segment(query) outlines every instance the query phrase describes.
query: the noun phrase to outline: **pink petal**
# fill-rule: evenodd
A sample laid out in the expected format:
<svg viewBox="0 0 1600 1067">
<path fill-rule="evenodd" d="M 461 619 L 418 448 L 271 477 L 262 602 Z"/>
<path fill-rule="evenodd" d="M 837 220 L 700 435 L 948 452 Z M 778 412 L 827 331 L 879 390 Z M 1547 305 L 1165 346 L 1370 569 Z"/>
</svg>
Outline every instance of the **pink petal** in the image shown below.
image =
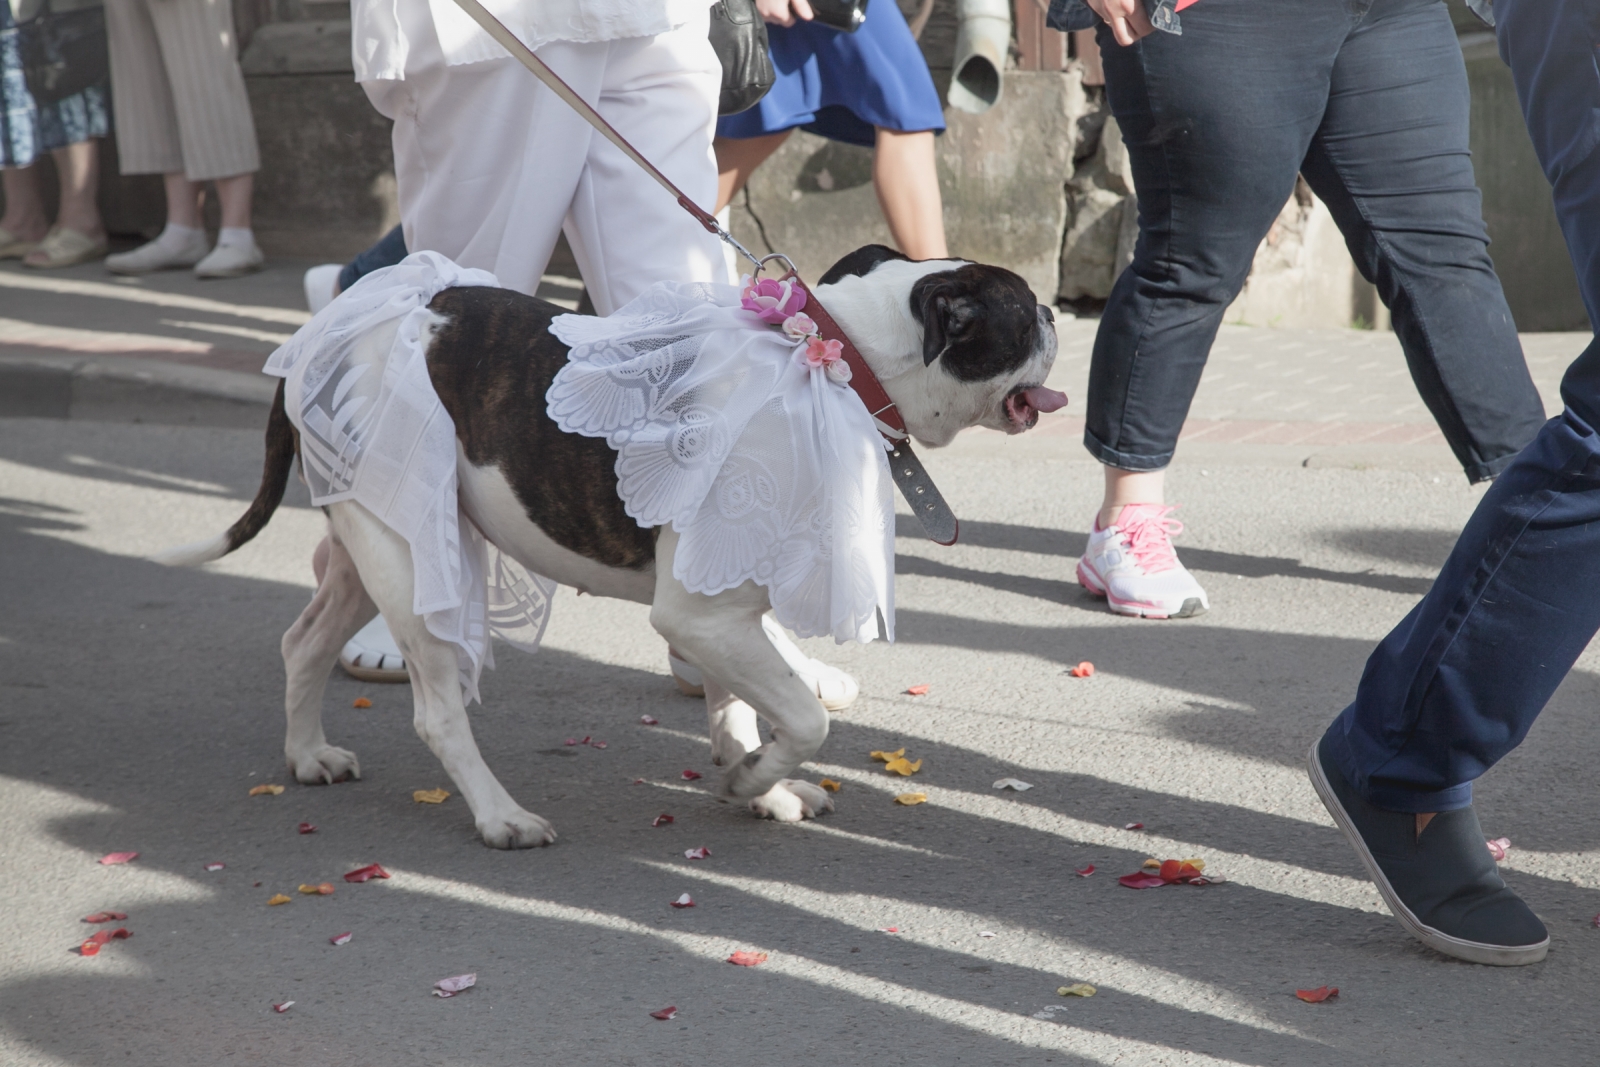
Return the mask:
<svg viewBox="0 0 1600 1067">
<path fill-rule="evenodd" d="M 672 907 L 681 909 L 694 907 L 695 903 L 688 893 L 683 893 L 680 897 L 673 901 L 669 902 Z"/>
<path fill-rule="evenodd" d="M 711 851 L 703 846 L 687 849 L 684 854 L 687 859 L 694 860 L 702 860 L 711 856 Z"/>
<path fill-rule="evenodd" d="M 928 684 L 918 684 L 908 687 L 905 691 L 906 695 L 919 696 L 926 695 L 932 687 Z"/>
<path fill-rule="evenodd" d="M 374 863 L 348 872 L 343 876 L 346 881 L 352 883 L 363 883 L 375 878 L 389 879 L 391 875 L 378 864 Z"/>
<path fill-rule="evenodd" d="M 98 862 L 102 865 L 119 865 L 128 863 L 140 856 L 138 852 L 113 852 L 105 855 Z"/>
<path fill-rule="evenodd" d="M 1084 868 L 1075 870 L 1075 873 L 1081 877 L 1087 877 L 1093 874 L 1096 868 L 1092 863 Z"/>
<path fill-rule="evenodd" d="M 651 827 L 658 827 L 664 825 L 673 823 L 675 821 L 674 816 L 666 813 L 662 813 L 652 820 Z"/>
<path fill-rule="evenodd" d="M 651 715 L 645 714 L 640 717 L 640 722 L 645 725 L 655 725 L 659 724 L 659 720 Z"/>
<path fill-rule="evenodd" d="M 669 1006 L 649 1013 L 652 1018 L 664 1021 L 669 1021 L 675 1018 L 678 1013 L 676 1006 Z"/>
<path fill-rule="evenodd" d="M 1159 875 L 1145 871 L 1140 871 L 1118 878 L 1119 884 L 1134 889 L 1142 889 L 1159 887 L 1167 884 Z"/>
<path fill-rule="evenodd" d="M 1492 857 L 1496 862 L 1503 861 L 1511 847 L 1510 838 L 1502 837 L 1485 841 L 1487 848 Z"/>
<path fill-rule="evenodd" d="M 337 946 L 341 946 L 350 942 L 353 936 L 351 932 L 344 932 L 330 938 L 330 944 Z"/>
<path fill-rule="evenodd" d="M 225 868 L 225 864 L 221 862 L 212 862 L 204 865 L 204 870 L 211 872 L 219 871 Z"/>
<path fill-rule="evenodd" d="M 1142 830 L 1145 825 L 1141 822 L 1131 822 L 1124 826 L 1124 830 Z"/>
<path fill-rule="evenodd" d="M 287 1012 L 295 1003 L 295 1001 L 290 1000 L 272 1005 L 274 1012 L 280 1014 Z"/>
</svg>

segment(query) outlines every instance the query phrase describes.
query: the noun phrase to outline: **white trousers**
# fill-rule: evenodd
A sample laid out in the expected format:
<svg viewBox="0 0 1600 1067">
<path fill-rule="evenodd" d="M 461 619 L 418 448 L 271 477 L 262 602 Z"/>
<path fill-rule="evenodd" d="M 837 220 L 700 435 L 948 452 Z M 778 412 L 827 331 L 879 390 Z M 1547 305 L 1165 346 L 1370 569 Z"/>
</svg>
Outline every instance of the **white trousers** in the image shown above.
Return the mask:
<svg viewBox="0 0 1600 1067">
<path fill-rule="evenodd" d="M 362 83 L 377 110 L 394 120 L 393 138 L 400 214 L 409 251 L 439 251 L 462 265 L 491 271 L 508 287 L 533 294 L 561 231 L 565 232 L 597 312 L 607 315 L 659 280 L 727 281 L 727 271 L 718 240 L 675 203 L 673 198 L 512 58 L 446 67 L 430 19 L 417 18 L 406 26 L 412 49 L 404 80 Z M 709 209 L 714 203 L 718 178 L 712 146 L 721 76 L 704 15 L 660 36 L 581 44 L 558 42 L 540 48 L 537 54 L 694 201 Z"/>
</svg>

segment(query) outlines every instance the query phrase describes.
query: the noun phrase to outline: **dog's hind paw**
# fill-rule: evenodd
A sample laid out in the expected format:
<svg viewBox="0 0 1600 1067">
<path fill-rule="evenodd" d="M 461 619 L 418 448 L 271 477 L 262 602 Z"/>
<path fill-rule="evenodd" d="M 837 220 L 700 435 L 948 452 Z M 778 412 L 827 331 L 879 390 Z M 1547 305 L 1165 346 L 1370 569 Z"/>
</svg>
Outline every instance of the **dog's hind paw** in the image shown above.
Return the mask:
<svg viewBox="0 0 1600 1067">
<path fill-rule="evenodd" d="M 309 785 L 330 784 L 343 780 L 360 778 L 359 763 L 355 754 L 349 750 L 329 745 L 323 745 L 303 755 L 287 754 L 287 763 L 298 782 Z"/>
<path fill-rule="evenodd" d="M 509 849 L 540 847 L 554 843 L 558 835 L 548 821 L 537 815 L 518 808 L 509 816 L 495 816 L 478 823 L 478 830 L 485 844 L 492 848 Z"/>
<path fill-rule="evenodd" d="M 810 818 L 817 818 L 821 813 L 835 810 L 833 800 L 826 791 L 811 783 L 795 779 L 783 779 L 764 794 L 749 801 L 749 809 L 761 817 L 783 822 L 797 822 Z"/>
</svg>

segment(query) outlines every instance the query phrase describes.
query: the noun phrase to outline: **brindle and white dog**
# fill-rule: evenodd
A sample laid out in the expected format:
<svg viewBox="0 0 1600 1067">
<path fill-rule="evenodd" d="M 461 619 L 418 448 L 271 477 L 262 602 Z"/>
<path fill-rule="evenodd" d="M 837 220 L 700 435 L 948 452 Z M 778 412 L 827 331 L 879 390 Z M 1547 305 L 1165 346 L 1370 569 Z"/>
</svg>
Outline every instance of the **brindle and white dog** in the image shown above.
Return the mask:
<svg viewBox="0 0 1600 1067">
<path fill-rule="evenodd" d="M 761 630 L 769 606 L 767 590 L 751 582 L 713 596 L 690 593 L 673 576 L 674 529 L 642 529 L 624 511 L 614 471 L 615 454 L 605 440 L 562 432 L 545 412 L 545 395 L 568 350 L 548 329 L 561 307 L 505 289 L 464 287 L 444 290 L 428 306 L 435 313 L 427 355 L 432 383 L 456 427 L 462 508 L 488 539 L 531 571 L 585 592 L 651 604 L 650 623 L 678 653 L 704 671 L 714 762 L 728 768 L 717 789 L 720 797 L 745 799 L 759 815 L 792 822 L 833 808 L 827 792 L 790 776 L 827 738 L 829 717 L 812 689 L 798 678 Z M 960 261 L 912 261 L 879 245 L 849 254 L 825 274 L 814 291 L 880 379 L 918 443 L 945 446 L 964 428 L 979 425 L 1017 434 L 1067 400 L 1043 385 L 1057 354 L 1053 318 L 1020 277 L 1001 268 Z M 342 646 L 380 610 L 411 669 L 417 729 L 465 798 L 486 844 L 504 849 L 549 844 L 557 836 L 548 821 L 520 807 L 488 769 L 473 738 L 463 703 L 455 647 L 432 635 L 413 610 L 412 563 L 406 541 L 358 503 L 329 505 L 331 552 L 321 586 L 281 643 L 286 666 L 287 762 L 300 783 L 313 784 L 360 776 L 356 755 L 325 740 L 321 707 L 325 684 Z M 219 558 L 250 540 L 267 522 L 281 499 L 299 444 L 280 389 L 267 426 L 265 474 L 258 495 L 244 516 L 222 536 L 164 556 L 163 562 L 192 565 Z M 773 740 L 761 744 L 756 716 L 768 720 Z M 387 351 L 391 335 L 369 339 Z"/>
</svg>

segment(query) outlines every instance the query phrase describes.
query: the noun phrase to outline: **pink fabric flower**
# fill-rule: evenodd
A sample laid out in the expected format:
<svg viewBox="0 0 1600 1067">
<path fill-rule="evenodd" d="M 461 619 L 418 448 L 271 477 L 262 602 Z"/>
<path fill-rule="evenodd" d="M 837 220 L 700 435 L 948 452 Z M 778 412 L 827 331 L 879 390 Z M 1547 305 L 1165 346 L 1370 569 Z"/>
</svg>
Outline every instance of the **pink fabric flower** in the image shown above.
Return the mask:
<svg viewBox="0 0 1600 1067">
<path fill-rule="evenodd" d="M 806 293 L 791 280 L 754 279 L 747 276 L 741 299 L 741 307 L 757 313 L 763 321 L 773 325 L 779 325 L 802 309 L 806 302 Z"/>
<path fill-rule="evenodd" d="M 842 342 L 835 339 L 825 339 L 814 337 L 807 342 L 803 351 L 803 358 L 806 365 L 811 368 L 824 367 L 842 360 Z"/>
<path fill-rule="evenodd" d="M 803 313 L 797 313 L 784 320 L 782 327 L 783 331 L 787 336 L 796 341 L 801 341 L 818 334 L 818 327 L 814 320 Z"/>
</svg>

